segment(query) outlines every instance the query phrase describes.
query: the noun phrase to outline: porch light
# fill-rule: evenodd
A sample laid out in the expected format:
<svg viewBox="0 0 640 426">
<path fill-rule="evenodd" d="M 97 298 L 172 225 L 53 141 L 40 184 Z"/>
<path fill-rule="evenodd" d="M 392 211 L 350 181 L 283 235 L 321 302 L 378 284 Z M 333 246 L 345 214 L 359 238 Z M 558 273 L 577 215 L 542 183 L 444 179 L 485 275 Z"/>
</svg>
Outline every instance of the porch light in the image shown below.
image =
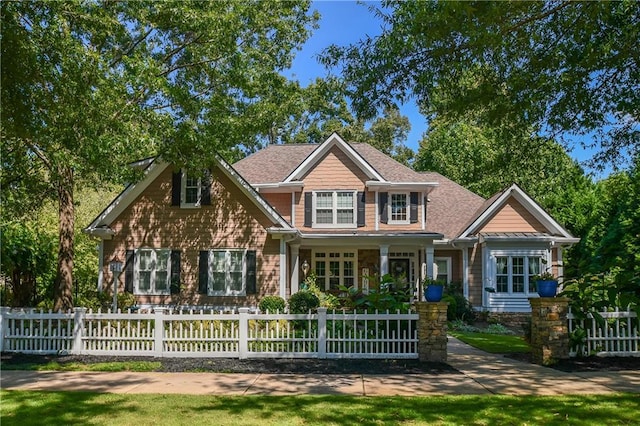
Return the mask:
<svg viewBox="0 0 640 426">
<path fill-rule="evenodd" d="M 305 280 L 310 269 L 310 266 L 306 259 L 305 261 L 304 259 L 302 266 L 302 270 L 304 275 Z"/>
</svg>

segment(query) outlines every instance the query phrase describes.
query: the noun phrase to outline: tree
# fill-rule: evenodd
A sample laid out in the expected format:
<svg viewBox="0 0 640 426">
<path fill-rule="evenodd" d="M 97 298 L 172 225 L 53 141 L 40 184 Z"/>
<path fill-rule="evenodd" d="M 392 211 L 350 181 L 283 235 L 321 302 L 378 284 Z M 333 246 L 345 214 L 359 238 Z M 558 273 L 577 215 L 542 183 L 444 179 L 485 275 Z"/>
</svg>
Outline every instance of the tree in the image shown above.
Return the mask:
<svg viewBox="0 0 640 426">
<path fill-rule="evenodd" d="M 446 2 L 433 1 L 385 1 L 374 11 L 383 21 L 383 34 L 344 48 L 333 46 L 324 51 L 323 62 L 329 66 L 340 66 L 358 114 L 367 117 L 394 101 L 404 101 L 413 95 L 429 116 L 445 116 L 453 122 L 467 111 L 482 111 L 490 126 L 496 128 L 517 125 L 523 130 L 554 137 L 569 145 L 575 135 L 592 138 L 601 151 L 593 159 L 601 167 L 606 161 L 623 162 L 640 149 L 640 41 L 640 3 L 630 0 L 615 2 L 579 2 L 557 1 L 531 2 Z M 447 103 L 437 103 L 437 92 L 446 94 Z"/>
<path fill-rule="evenodd" d="M 230 156 L 242 145 L 250 146 L 266 134 L 263 106 L 272 104 L 287 86 L 287 80 L 278 73 L 290 65 L 294 52 L 306 39 L 318 16 L 308 14 L 309 1 L 271 3 L 220 1 L 214 3 L 195 1 L 131 2 L 43 2 L 1 2 L 2 22 L 1 106 L 2 110 L 3 166 L 20 165 L 21 174 L 2 173 L 3 182 L 10 177 L 12 182 L 2 190 L 33 200 L 32 189 L 37 188 L 58 202 L 59 240 L 55 309 L 70 309 L 74 252 L 74 192 L 78 185 L 93 185 L 118 178 L 131 178 L 125 164 L 148 155 L 159 155 L 171 162 L 197 170 L 205 167 L 211 152 L 217 151 Z"/>
</svg>

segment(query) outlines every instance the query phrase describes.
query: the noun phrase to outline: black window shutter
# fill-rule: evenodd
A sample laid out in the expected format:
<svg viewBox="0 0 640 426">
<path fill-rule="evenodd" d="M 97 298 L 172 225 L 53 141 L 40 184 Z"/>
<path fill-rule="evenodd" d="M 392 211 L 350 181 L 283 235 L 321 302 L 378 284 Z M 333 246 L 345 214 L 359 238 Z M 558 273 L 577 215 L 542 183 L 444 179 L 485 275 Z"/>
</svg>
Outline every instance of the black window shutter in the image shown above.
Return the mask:
<svg viewBox="0 0 640 426">
<path fill-rule="evenodd" d="M 388 193 L 386 192 L 380 192 L 379 195 L 379 209 L 380 221 L 383 223 L 388 223 L 388 210 L 387 206 L 388 202 Z"/>
<path fill-rule="evenodd" d="M 417 192 L 411 192 L 410 195 L 410 223 L 414 223 L 418 222 L 418 207 L 419 193 Z"/>
<path fill-rule="evenodd" d="M 179 250 L 171 250 L 171 273 L 170 294 L 180 294 L 180 281 L 181 265 L 180 261 L 181 251 Z"/>
<path fill-rule="evenodd" d="M 357 203 L 357 227 L 361 227 L 365 226 L 365 192 L 358 192 L 357 197 L 358 202 Z"/>
<path fill-rule="evenodd" d="M 204 175 L 202 179 L 201 196 L 201 205 L 211 205 L 211 191 L 212 179 L 211 170 L 207 170 Z"/>
<path fill-rule="evenodd" d="M 311 192 L 305 192 L 304 195 L 304 204 L 305 202 L 304 209 L 304 226 L 307 227 L 311 227 L 312 225 L 312 211 L 313 205 L 312 207 L 313 202 L 312 199 L 313 193 Z"/>
<path fill-rule="evenodd" d="M 208 291 L 208 285 L 209 273 L 208 275 L 209 267 L 209 251 L 200 251 L 199 256 L 199 282 L 198 293 L 207 295 Z"/>
<path fill-rule="evenodd" d="M 125 292 L 133 293 L 134 270 L 135 256 L 135 250 L 126 250 L 125 263 Z"/>
<path fill-rule="evenodd" d="M 248 250 L 246 253 L 246 259 L 245 257 L 246 265 L 246 294 L 257 294 L 256 266 L 256 250 Z"/>
<path fill-rule="evenodd" d="M 180 170 L 173 173 L 172 178 L 172 206 L 180 206 L 181 202 L 181 180 L 182 174 Z"/>
</svg>

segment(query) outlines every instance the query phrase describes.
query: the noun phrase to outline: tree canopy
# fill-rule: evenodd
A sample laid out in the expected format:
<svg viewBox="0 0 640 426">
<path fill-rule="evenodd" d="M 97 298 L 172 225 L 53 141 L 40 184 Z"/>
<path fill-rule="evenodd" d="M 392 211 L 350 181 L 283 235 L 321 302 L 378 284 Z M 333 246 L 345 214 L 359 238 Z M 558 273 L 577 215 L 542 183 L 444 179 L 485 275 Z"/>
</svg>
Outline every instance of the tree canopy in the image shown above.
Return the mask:
<svg viewBox="0 0 640 426">
<path fill-rule="evenodd" d="M 3 151 L 2 191 L 17 199 L 39 191 L 31 200 L 46 196 L 59 201 L 59 239 L 56 308 L 70 308 L 74 246 L 74 189 L 79 184 L 96 184 L 128 173 L 127 163 L 149 155 L 159 155 L 179 166 L 200 169 L 206 166 L 211 152 L 217 151 L 227 155 L 264 137 L 273 126 L 268 107 L 289 90 L 291 83 L 279 73 L 290 65 L 295 51 L 305 42 L 318 17 L 310 12 L 308 1 L 268 3 L 227 1 L 207 2 L 196 1 L 130 2 L 56 2 L 1 2 L 2 25 L 1 104 Z"/>
<path fill-rule="evenodd" d="M 452 121 L 469 110 L 482 111 L 488 125 L 498 128 L 508 123 L 544 136 L 556 137 L 569 146 L 577 136 L 587 145 L 594 145 L 600 149 L 594 158 L 595 165 L 624 162 L 640 150 L 640 3 L 633 0 L 614 2 L 579 2 L 557 1 L 531 2 L 478 2 L 390 1 L 373 11 L 383 20 L 383 33 L 347 47 L 332 46 L 325 51 L 322 61 L 329 66 L 339 67 L 348 84 L 354 107 L 359 114 L 366 117 L 393 102 L 403 102 L 413 95 L 429 117 L 446 116 Z M 439 94 L 445 94 L 446 102 L 439 101 Z"/>
</svg>

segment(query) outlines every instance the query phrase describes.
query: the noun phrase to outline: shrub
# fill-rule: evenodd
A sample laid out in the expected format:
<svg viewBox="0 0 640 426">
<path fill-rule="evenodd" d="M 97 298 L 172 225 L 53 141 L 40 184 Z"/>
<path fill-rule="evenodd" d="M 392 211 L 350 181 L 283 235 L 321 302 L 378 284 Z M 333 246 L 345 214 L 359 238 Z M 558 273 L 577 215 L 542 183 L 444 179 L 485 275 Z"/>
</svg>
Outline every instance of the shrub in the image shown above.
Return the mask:
<svg viewBox="0 0 640 426">
<path fill-rule="evenodd" d="M 259 307 L 260 311 L 264 313 L 268 311 L 268 312 L 273 313 L 280 312 L 280 313 L 284 312 L 286 305 L 286 301 L 282 297 L 275 295 L 268 295 L 261 299 L 259 303 Z"/>
<path fill-rule="evenodd" d="M 290 313 L 295 314 L 307 314 L 310 310 L 314 311 L 320 306 L 320 302 L 317 296 L 312 292 L 308 290 L 302 290 L 290 296 L 289 303 L 289 309 Z"/>
<path fill-rule="evenodd" d="M 476 319 L 476 312 L 470 302 L 464 297 L 461 282 L 452 282 L 445 287 L 445 297 L 442 299 L 450 302 L 447 314 L 448 320 L 461 319 L 468 322 L 474 322 Z"/>
</svg>

